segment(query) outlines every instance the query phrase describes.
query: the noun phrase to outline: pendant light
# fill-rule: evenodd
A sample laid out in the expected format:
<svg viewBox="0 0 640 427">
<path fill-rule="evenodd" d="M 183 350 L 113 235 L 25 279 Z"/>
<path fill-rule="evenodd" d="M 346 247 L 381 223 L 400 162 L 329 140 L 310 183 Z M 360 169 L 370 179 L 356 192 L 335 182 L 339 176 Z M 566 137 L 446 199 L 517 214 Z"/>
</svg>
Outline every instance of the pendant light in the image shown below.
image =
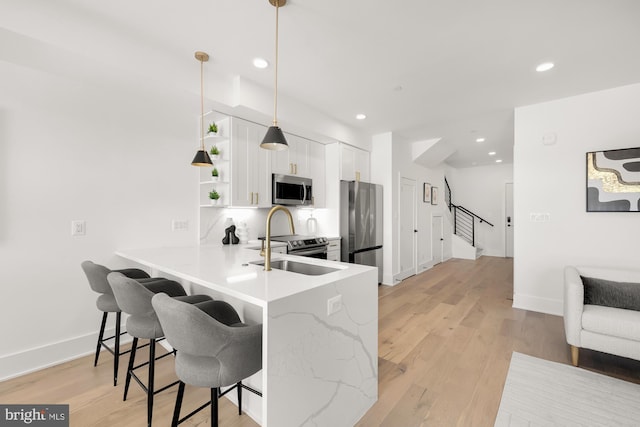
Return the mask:
<svg viewBox="0 0 640 427">
<path fill-rule="evenodd" d="M 211 166 L 212 162 L 204 146 L 204 99 L 203 76 L 203 63 L 209 60 L 209 56 L 206 52 L 197 51 L 195 53 L 195 57 L 200 63 L 201 85 L 201 123 L 200 136 L 201 144 L 200 148 L 197 152 L 191 164 L 194 166 Z"/>
<path fill-rule="evenodd" d="M 279 7 L 286 5 L 286 0 L 270 0 L 268 2 L 276 8 L 276 21 L 275 44 L 275 71 L 274 94 L 274 112 L 273 125 L 269 127 L 264 138 L 259 147 L 270 150 L 279 151 L 284 150 L 288 148 L 288 144 L 284 135 L 281 129 L 278 125 L 277 118 L 277 87 L 278 65 L 278 13 Z"/>
</svg>

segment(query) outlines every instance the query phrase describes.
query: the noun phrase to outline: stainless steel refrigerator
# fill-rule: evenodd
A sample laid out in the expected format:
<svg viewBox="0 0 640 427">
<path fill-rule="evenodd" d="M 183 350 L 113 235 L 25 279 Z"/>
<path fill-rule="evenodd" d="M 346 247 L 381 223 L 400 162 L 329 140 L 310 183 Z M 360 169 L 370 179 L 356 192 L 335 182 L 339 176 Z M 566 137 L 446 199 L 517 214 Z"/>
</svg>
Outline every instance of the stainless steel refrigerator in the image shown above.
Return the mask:
<svg viewBox="0 0 640 427">
<path fill-rule="evenodd" d="M 382 283 L 383 251 L 383 224 L 382 220 L 383 210 L 382 185 L 356 181 L 340 181 L 340 233 L 342 238 L 341 243 L 341 261 L 378 267 L 378 283 Z"/>
</svg>

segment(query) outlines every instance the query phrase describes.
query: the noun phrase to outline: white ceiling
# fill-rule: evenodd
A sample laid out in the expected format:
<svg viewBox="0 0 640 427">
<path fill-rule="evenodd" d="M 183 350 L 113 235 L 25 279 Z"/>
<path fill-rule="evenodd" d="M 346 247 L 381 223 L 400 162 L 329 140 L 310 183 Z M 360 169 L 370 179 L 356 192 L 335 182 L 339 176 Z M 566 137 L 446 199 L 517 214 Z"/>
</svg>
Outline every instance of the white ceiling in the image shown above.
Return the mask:
<svg viewBox="0 0 640 427">
<path fill-rule="evenodd" d="M 399 141 L 412 142 L 440 138 L 457 150 L 446 162 L 455 167 L 493 164 L 496 157 L 511 163 L 513 154 L 513 108 L 640 81 L 640 0 L 412 0 L 396 1 L 364 0 L 290 0 L 280 11 L 280 52 L 279 91 L 285 99 L 296 99 L 367 135 L 392 131 Z M 155 79 L 170 78 L 179 70 L 194 69 L 193 51 L 204 50 L 213 57 L 207 66 L 227 75 L 237 75 L 270 89 L 273 85 L 273 67 L 260 71 L 251 65 L 252 58 L 262 56 L 273 63 L 275 10 L 267 0 L 193 0 L 185 1 L 113 0 L 107 1 L 85 0 L 2 0 L 7 5 L 0 27 L 96 58 L 117 68 L 153 75 Z M 546 73 L 536 73 L 535 66 L 544 61 L 553 61 L 557 67 Z M 368 115 L 365 121 L 356 121 L 356 112 Z M 498 153 L 493 159 L 487 155 L 490 150 Z M 479 137 L 486 137 L 485 143 L 474 142 Z"/>
</svg>

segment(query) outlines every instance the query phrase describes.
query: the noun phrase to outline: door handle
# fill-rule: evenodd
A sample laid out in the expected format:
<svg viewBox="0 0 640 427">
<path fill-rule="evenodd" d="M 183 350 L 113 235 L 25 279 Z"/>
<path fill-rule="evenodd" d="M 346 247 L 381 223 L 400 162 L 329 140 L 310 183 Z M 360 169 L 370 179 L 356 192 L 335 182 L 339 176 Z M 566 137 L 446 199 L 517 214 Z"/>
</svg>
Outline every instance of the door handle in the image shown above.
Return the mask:
<svg viewBox="0 0 640 427">
<path fill-rule="evenodd" d="M 419 231 L 415 229 L 414 228 L 414 233 L 417 233 Z"/>
<path fill-rule="evenodd" d="M 443 241 L 445 239 L 441 238 L 440 237 L 440 241 Z"/>
</svg>

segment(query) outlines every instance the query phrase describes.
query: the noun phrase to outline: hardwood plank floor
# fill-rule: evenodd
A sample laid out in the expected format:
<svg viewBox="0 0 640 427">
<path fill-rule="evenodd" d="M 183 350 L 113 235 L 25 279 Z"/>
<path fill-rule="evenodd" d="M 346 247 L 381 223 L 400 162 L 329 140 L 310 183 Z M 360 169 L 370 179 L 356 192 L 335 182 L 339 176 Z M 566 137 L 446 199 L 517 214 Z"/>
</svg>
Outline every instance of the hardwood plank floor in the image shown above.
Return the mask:
<svg viewBox="0 0 640 427">
<path fill-rule="evenodd" d="M 380 286 L 379 294 L 379 400 L 358 423 L 358 427 L 381 426 L 405 427 L 418 426 L 492 426 L 498 409 L 512 351 L 562 363 L 571 364 L 561 317 L 512 309 L 513 264 L 511 259 L 482 257 L 476 261 L 452 259 L 393 287 Z M 138 384 L 132 384 L 127 402 L 122 401 L 125 363 L 121 363 L 120 381 L 116 388 L 111 385 L 112 357 L 103 353 L 98 367 L 94 368 L 90 356 L 0 383 L 0 403 L 70 403 L 71 426 L 83 427 L 96 426 L 144 426 L 146 422 L 146 399 Z M 640 384 L 640 362 L 582 349 L 579 360 L 581 367 Z M 176 392 L 175 387 L 156 396 L 154 426 L 169 425 Z M 220 426 L 253 427 L 258 425 L 245 415 L 238 416 L 236 407 L 223 398 L 220 404 Z M 171 357 L 158 362 L 156 384 L 165 384 L 175 379 Z M 188 387 L 185 396 L 186 411 L 207 400 L 207 390 Z M 209 425 L 209 412 L 205 410 L 184 425 Z"/>
</svg>

